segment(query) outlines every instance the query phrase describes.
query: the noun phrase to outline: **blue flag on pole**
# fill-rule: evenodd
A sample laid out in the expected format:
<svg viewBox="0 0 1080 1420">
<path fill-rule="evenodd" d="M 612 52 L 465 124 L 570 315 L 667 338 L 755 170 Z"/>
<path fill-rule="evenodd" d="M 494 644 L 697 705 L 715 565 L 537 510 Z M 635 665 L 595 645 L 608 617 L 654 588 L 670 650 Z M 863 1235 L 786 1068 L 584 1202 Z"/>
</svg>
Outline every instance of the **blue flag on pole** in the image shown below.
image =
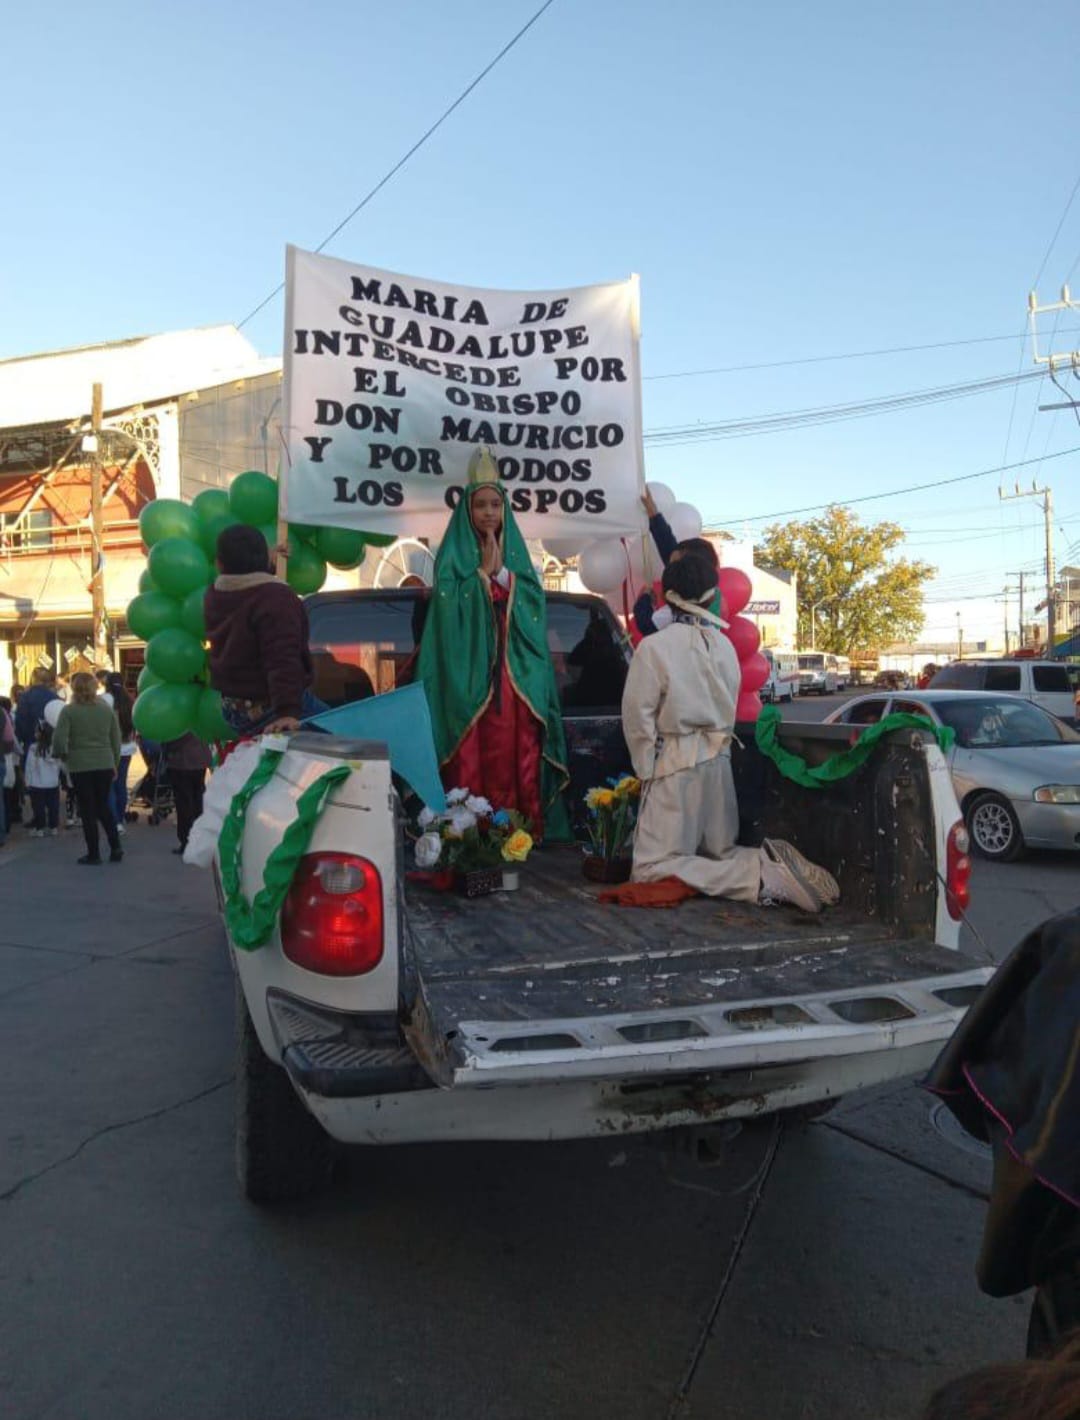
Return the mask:
<svg viewBox="0 0 1080 1420">
<path fill-rule="evenodd" d="M 387 744 L 392 771 L 401 776 L 432 811 L 440 813 L 446 810 L 445 794 L 440 777 L 428 703 L 422 684 L 412 684 L 402 688 L 325 711 L 307 719 L 304 723 L 343 737 L 373 740 Z"/>
</svg>

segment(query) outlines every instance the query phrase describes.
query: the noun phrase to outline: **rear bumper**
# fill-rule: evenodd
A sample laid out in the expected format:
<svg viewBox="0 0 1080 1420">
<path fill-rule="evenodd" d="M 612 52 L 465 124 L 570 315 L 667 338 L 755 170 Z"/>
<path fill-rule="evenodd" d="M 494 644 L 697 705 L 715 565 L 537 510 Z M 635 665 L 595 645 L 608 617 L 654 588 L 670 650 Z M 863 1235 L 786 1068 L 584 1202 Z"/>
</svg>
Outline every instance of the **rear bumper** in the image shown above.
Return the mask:
<svg viewBox="0 0 1080 1420">
<path fill-rule="evenodd" d="M 423 1142 L 468 1141 L 547 1141 L 646 1133 L 728 1119 L 765 1116 L 782 1110 L 827 1101 L 864 1088 L 927 1072 L 940 1052 L 941 1040 L 899 1048 L 888 1048 L 857 1055 L 803 1061 L 752 1070 L 715 1072 L 640 1080 L 585 1081 L 479 1090 L 430 1090 L 357 1099 L 302 1095 L 308 1108 L 332 1137 L 346 1144 L 387 1145 Z"/>
</svg>

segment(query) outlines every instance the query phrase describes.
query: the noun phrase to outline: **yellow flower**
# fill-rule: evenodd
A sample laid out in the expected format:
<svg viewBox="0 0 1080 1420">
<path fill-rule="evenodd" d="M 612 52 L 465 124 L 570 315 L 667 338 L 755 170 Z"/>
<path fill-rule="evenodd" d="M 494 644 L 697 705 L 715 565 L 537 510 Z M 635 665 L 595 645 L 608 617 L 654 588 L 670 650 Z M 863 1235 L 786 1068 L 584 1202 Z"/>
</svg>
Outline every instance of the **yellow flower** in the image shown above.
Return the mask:
<svg viewBox="0 0 1080 1420">
<path fill-rule="evenodd" d="M 599 795 L 604 791 L 598 787 L 589 790 L 584 798 L 588 809 L 595 810 L 598 806 Z"/>
<path fill-rule="evenodd" d="M 533 840 L 529 834 L 520 828 L 509 836 L 502 848 L 502 857 L 508 862 L 525 862 L 533 846 Z"/>
<path fill-rule="evenodd" d="M 615 802 L 616 797 L 614 789 L 599 789 L 596 794 L 596 807 L 601 809 L 606 808 L 610 808 Z"/>
<path fill-rule="evenodd" d="M 632 776 L 625 776 L 615 785 L 614 792 L 617 797 L 628 798 L 635 798 L 639 796 L 641 787 L 638 779 Z"/>
</svg>

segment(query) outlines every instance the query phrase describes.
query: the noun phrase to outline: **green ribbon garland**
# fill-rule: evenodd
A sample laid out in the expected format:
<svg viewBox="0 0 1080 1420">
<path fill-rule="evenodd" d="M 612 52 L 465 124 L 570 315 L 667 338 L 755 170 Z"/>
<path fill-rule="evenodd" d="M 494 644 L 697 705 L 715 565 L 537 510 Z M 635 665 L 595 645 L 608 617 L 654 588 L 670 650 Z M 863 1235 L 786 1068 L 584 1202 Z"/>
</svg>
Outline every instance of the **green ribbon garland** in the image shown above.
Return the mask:
<svg viewBox="0 0 1080 1420">
<path fill-rule="evenodd" d="M 893 713 L 874 724 L 864 727 L 851 727 L 861 729 L 860 738 L 854 746 L 820 765 L 810 767 L 802 757 L 782 747 L 779 742 L 779 730 L 782 722 L 779 710 L 772 705 L 763 707 L 756 724 L 755 737 L 758 749 L 774 763 L 782 775 L 807 788 L 821 788 L 848 776 L 864 764 L 880 740 L 894 730 L 915 729 L 931 732 L 944 753 L 954 744 L 955 732 L 950 728 L 937 726 L 928 717 L 904 713 Z"/>
<path fill-rule="evenodd" d="M 265 750 L 256 768 L 242 789 L 234 796 L 219 837 L 220 870 L 225 900 L 225 921 L 233 945 L 248 952 L 263 946 L 271 936 L 300 859 L 305 853 L 329 792 L 352 773 L 348 764 L 331 768 L 303 791 L 298 800 L 296 818 L 286 829 L 280 843 L 271 851 L 264 868 L 263 885 L 249 904 L 242 890 L 242 840 L 247 810 L 253 796 L 272 779 L 282 755 L 281 751 Z"/>
</svg>

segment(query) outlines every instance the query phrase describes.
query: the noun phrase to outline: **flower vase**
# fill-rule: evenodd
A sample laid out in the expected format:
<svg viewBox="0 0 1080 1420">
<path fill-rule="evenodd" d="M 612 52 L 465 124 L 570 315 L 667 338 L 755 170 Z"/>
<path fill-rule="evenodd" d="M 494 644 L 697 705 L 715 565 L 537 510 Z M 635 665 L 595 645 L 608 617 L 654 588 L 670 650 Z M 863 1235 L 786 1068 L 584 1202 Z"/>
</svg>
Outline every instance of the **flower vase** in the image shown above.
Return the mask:
<svg viewBox="0 0 1080 1420">
<path fill-rule="evenodd" d="M 458 893 L 468 899 L 491 894 L 500 890 L 502 886 L 502 869 L 497 867 L 460 872 L 455 875 L 455 886 Z"/>
<path fill-rule="evenodd" d="M 632 869 L 632 858 L 626 855 L 610 858 L 588 852 L 584 857 L 582 867 L 584 877 L 591 882 L 607 884 L 619 884 L 629 880 Z"/>
</svg>

